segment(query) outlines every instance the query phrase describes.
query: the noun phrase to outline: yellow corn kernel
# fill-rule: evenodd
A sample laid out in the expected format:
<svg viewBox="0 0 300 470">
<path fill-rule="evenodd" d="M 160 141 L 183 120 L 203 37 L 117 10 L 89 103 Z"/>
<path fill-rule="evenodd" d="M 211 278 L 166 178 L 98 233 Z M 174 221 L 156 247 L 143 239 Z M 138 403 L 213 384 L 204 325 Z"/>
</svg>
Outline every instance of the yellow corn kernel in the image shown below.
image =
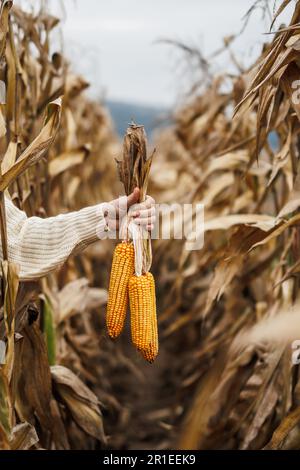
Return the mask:
<svg viewBox="0 0 300 470">
<path fill-rule="evenodd" d="M 135 346 L 147 361 L 153 362 L 158 352 L 158 341 L 157 324 L 156 311 L 155 288 L 154 278 L 151 273 L 147 273 L 140 276 L 133 275 L 130 279 L 128 284 L 129 290 L 129 296 L 131 316 L 131 329 L 132 341 Z"/>
<path fill-rule="evenodd" d="M 124 326 L 128 303 L 128 283 L 130 278 L 134 272 L 134 248 L 132 243 L 128 242 L 122 242 L 117 245 L 114 252 L 109 285 L 108 298 L 106 317 L 106 322 L 108 333 L 111 338 L 116 338 L 121 332 Z"/>
</svg>

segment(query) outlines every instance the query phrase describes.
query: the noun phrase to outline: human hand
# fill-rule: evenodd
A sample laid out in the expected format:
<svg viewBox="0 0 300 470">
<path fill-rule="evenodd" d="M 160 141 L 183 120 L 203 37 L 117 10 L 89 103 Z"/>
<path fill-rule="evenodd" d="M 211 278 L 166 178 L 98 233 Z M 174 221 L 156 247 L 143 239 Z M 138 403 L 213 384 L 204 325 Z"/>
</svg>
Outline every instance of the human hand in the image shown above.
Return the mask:
<svg viewBox="0 0 300 470">
<path fill-rule="evenodd" d="M 131 214 L 135 223 L 143 227 L 149 231 L 153 230 L 156 219 L 155 200 L 150 196 L 146 196 L 145 201 L 141 203 L 137 202 L 140 196 L 140 188 L 135 188 L 133 192 L 128 196 L 122 196 L 108 203 L 102 204 L 102 207 L 108 228 L 114 231 L 119 229 L 122 220 L 130 208 L 131 210 Z"/>
</svg>

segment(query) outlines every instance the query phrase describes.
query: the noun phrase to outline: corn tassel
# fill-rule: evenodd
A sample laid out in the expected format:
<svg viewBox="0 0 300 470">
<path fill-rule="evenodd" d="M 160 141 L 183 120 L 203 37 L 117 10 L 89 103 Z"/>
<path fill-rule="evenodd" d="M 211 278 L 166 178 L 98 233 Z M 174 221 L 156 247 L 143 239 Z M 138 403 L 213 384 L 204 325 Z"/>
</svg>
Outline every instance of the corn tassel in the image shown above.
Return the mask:
<svg viewBox="0 0 300 470">
<path fill-rule="evenodd" d="M 141 353 L 148 362 L 153 362 L 158 352 L 158 343 L 157 322 L 156 311 L 155 288 L 154 278 L 150 272 L 140 276 L 132 275 L 129 281 L 129 296 L 131 315 L 131 329 L 132 341 L 135 346 Z"/>
<path fill-rule="evenodd" d="M 106 322 L 108 333 L 111 338 L 116 338 L 123 330 L 128 304 L 128 283 L 130 278 L 134 272 L 134 248 L 132 243 L 126 242 L 122 242 L 117 245 L 114 252 L 110 278 L 107 309 L 106 318 Z"/>
</svg>

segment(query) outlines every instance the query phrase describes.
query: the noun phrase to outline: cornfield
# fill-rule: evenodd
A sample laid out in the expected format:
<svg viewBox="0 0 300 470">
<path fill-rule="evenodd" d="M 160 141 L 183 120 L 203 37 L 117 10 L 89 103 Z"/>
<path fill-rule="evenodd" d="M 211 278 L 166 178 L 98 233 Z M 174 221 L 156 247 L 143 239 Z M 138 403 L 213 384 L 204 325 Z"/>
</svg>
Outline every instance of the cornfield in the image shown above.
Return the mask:
<svg viewBox="0 0 300 470">
<path fill-rule="evenodd" d="M 300 189 L 298 171 L 300 151 L 300 106 L 294 91 L 300 70 L 300 1 L 296 1 L 290 24 L 277 29 L 252 66 L 235 74 L 211 77 L 203 90 L 194 90 L 187 102 L 174 113 L 173 124 L 157 134 L 148 190 L 158 203 L 205 204 L 205 240 L 202 250 L 187 251 L 185 239 L 153 240 L 153 273 L 155 277 L 160 344 L 159 354 L 154 364 L 148 364 L 129 344 L 130 327 L 129 323 L 116 343 L 108 337 L 105 324 L 108 283 L 114 247 L 112 240 L 101 240 L 67 261 L 60 270 L 36 282 L 19 280 L 19 267 L 10 261 L 4 194 L 29 216 L 47 217 L 112 199 L 121 192 L 115 161 L 121 153 L 121 146 L 108 113 L 103 105 L 87 97 L 85 78 L 73 74 L 71 65 L 61 53 L 50 53 L 52 39 L 60 20 L 42 10 L 37 15 L 23 11 L 10 0 L 1 0 L 0 33 L 0 80 L 5 84 L 6 99 L 0 108 L 1 175 L 0 179 L 1 263 L 1 283 L 0 340 L 5 346 L 5 356 L 0 367 L 0 449 L 7 449 L 220 449 L 300 449 L 300 394 L 299 367 L 291 362 L 292 341 L 300 339 L 299 275 L 300 271 Z M 274 13 L 275 22 L 290 1 L 284 0 Z"/>
</svg>

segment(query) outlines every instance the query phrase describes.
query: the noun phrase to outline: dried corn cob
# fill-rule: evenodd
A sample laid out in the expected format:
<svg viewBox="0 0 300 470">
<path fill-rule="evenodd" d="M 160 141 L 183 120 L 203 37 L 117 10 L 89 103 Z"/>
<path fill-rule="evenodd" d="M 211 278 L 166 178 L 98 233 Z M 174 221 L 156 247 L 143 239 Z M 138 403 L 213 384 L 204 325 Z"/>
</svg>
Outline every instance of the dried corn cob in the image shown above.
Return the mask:
<svg viewBox="0 0 300 470">
<path fill-rule="evenodd" d="M 114 253 L 110 278 L 106 319 L 108 333 L 111 338 L 116 338 L 121 332 L 123 328 L 126 316 L 128 301 L 128 282 L 134 271 L 134 248 L 132 243 L 128 242 L 121 242 L 116 247 Z"/>
<path fill-rule="evenodd" d="M 155 359 L 158 354 L 159 347 L 158 338 L 157 314 L 156 304 L 155 283 L 154 276 L 150 273 L 148 273 L 149 282 L 150 286 L 149 285 L 150 290 L 151 310 L 150 314 L 151 316 L 151 337 L 149 347 L 145 349 L 141 350 L 142 355 L 148 362 L 152 363 Z"/>
<path fill-rule="evenodd" d="M 155 289 L 154 279 L 151 273 L 149 272 L 140 276 L 132 275 L 128 283 L 131 318 L 131 333 L 133 343 L 147 361 L 153 362 L 158 352 L 158 342 L 157 323 L 156 312 Z"/>
</svg>

